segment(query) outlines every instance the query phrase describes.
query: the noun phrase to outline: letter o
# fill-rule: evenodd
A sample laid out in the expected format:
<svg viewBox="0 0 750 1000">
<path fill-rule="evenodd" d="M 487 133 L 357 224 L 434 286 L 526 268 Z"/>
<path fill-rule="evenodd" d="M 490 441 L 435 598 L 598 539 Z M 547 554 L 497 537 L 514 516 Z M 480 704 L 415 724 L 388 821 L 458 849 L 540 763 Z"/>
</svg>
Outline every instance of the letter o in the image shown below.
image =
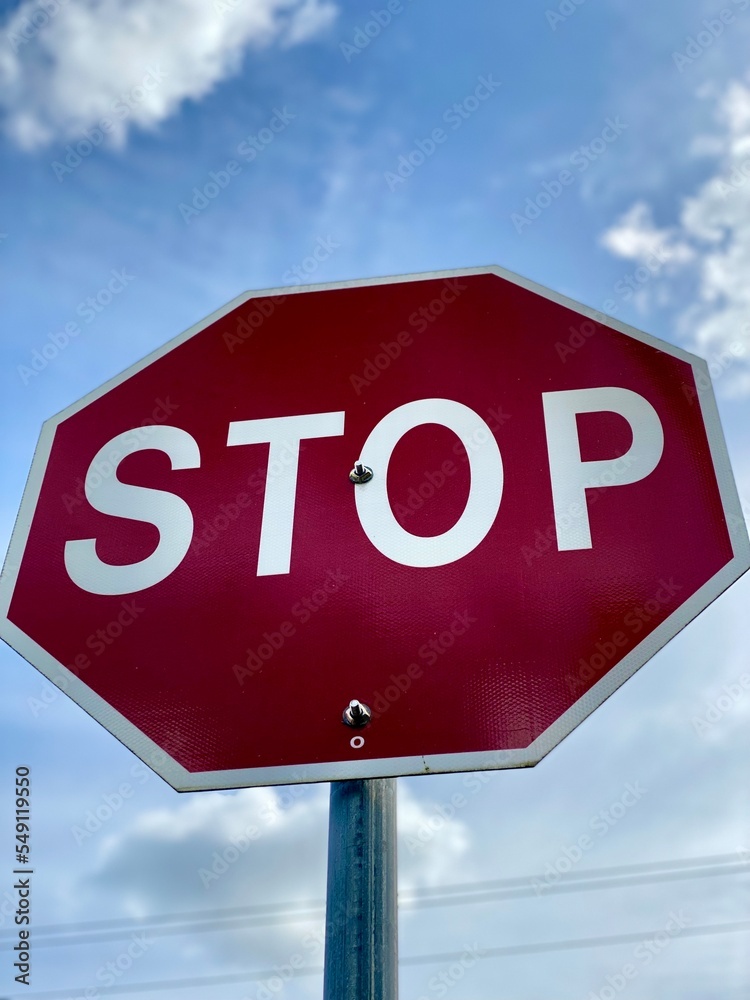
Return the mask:
<svg viewBox="0 0 750 1000">
<path fill-rule="evenodd" d="M 356 508 L 362 528 L 373 545 L 385 556 L 398 564 L 424 568 L 449 564 L 469 554 L 483 541 L 495 522 L 502 496 L 504 477 L 502 458 L 496 441 L 489 428 L 477 413 L 458 401 L 434 398 L 414 401 L 398 407 L 385 416 L 372 430 L 361 451 L 361 461 L 378 472 L 372 480 L 355 491 Z M 439 536 L 418 536 L 406 531 L 395 518 L 388 495 L 387 470 L 393 451 L 400 440 L 410 429 L 432 423 L 446 427 L 455 433 L 466 449 L 471 477 L 469 495 L 465 509 L 454 526 Z M 469 446 L 479 426 L 487 431 L 487 443 L 479 449 Z"/>
</svg>

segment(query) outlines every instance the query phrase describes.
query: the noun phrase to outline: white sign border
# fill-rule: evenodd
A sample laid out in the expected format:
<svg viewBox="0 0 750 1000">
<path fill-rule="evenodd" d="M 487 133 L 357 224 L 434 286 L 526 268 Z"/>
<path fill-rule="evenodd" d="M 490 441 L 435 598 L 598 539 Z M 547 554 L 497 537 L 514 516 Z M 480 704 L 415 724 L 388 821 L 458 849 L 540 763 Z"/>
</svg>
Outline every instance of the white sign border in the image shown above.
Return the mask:
<svg viewBox="0 0 750 1000">
<path fill-rule="evenodd" d="M 179 792 L 301 783 L 534 766 L 686 625 L 750 568 L 750 545 L 726 447 L 706 361 L 697 356 L 499 266 L 485 266 L 327 283 L 277 287 L 242 294 L 45 422 L 36 449 L 0 580 L 0 637 Z M 706 386 L 698 395 L 734 554 L 733 559 L 654 630 L 528 747 L 505 751 L 489 751 L 371 759 L 358 758 L 307 765 L 287 765 L 190 773 L 6 617 L 10 604 L 56 430 L 60 423 L 247 301 L 257 298 L 459 277 L 492 273 L 551 301 L 690 364 L 698 385 Z"/>
</svg>

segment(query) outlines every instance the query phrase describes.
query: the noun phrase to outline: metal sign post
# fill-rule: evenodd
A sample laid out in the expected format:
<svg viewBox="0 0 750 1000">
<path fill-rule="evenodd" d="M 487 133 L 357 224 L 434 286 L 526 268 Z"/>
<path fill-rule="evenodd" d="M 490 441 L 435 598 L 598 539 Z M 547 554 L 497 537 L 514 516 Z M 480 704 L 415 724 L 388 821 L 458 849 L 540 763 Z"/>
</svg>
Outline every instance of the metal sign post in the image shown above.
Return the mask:
<svg viewBox="0 0 750 1000">
<path fill-rule="evenodd" d="M 380 778 L 333 782 L 331 786 L 328 853 L 324 1000 L 397 1000 L 398 990 L 397 854 L 396 847 L 396 778 Z"/>
</svg>

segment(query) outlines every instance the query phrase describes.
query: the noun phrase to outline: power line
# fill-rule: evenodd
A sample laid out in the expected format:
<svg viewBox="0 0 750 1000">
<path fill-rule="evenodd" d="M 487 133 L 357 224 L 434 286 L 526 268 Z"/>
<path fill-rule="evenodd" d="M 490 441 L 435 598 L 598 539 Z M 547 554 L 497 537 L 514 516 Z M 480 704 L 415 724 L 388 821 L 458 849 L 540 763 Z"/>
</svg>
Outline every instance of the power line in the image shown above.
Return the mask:
<svg viewBox="0 0 750 1000">
<path fill-rule="evenodd" d="M 587 881 L 543 884 L 541 888 L 530 886 L 462 895 L 455 894 L 450 896 L 416 900 L 410 907 L 408 901 L 404 901 L 409 909 L 423 908 L 486 902 L 527 897 L 538 895 L 546 895 L 660 883 L 673 881 L 734 874 L 740 874 L 748 868 L 744 865 L 738 865 L 732 868 L 725 866 L 701 869 L 658 872 L 641 875 L 617 876 L 610 878 L 598 878 Z"/>
<path fill-rule="evenodd" d="M 233 973 L 173 980 L 164 980 L 140 983 L 120 984 L 113 987 L 95 986 L 98 995 L 112 995 L 128 993 L 137 993 L 149 991 L 179 989 L 247 983 L 278 977 L 278 971 L 273 969 L 252 972 Z M 53 998 L 67 998 L 73 995 L 85 994 L 85 989 L 90 987 L 70 987 L 66 989 L 60 989 L 30 994 L 17 994 L 13 996 L 30 1000 L 53 1000 Z M 299 976 L 322 975 L 324 971 L 322 967 L 294 970 L 294 979 Z"/>
<path fill-rule="evenodd" d="M 263 917 L 238 917 L 227 919 L 218 919 L 205 922 L 191 922 L 158 927 L 152 927 L 145 924 L 137 924 L 132 927 L 106 931 L 100 933 L 92 932 L 67 936 L 61 935 L 38 939 L 35 934 L 34 944 L 35 948 L 82 945 L 121 939 L 138 932 L 148 933 L 151 937 L 163 937 L 188 933 L 192 934 L 215 931 L 223 931 L 247 928 L 287 925 L 315 919 L 322 920 L 325 915 L 325 905 L 305 913 L 294 912 L 290 914 L 281 913 Z M 0 951 L 9 951 L 12 946 L 9 941 L 0 945 Z"/>
<path fill-rule="evenodd" d="M 62 933 L 93 929 L 105 929 L 113 927 L 140 929 L 145 924 L 164 924 L 186 921 L 186 912 L 159 914 L 144 918 L 133 917 L 113 918 L 102 920 L 95 919 L 77 922 L 37 925 L 35 933 Z M 260 904 L 192 911 L 193 915 L 190 919 L 201 919 L 214 916 L 269 914 L 293 912 L 298 909 L 308 909 L 325 906 L 325 899 L 302 901 L 292 901 L 284 903 Z M 0 938 L 16 936 L 16 930 L 0 930 Z"/>
<path fill-rule="evenodd" d="M 721 865 L 750 868 L 750 862 L 742 860 L 736 852 L 725 854 L 704 856 L 583 869 L 566 873 L 561 876 L 561 881 L 590 880 L 623 874 L 696 868 Z M 145 918 L 132 917 L 100 919 L 66 923 L 55 923 L 35 926 L 36 932 L 60 932 L 127 926 L 138 928 L 144 924 L 178 922 L 184 921 L 186 916 L 184 912 L 160 914 Z M 437 886 L 400 890 L 399 898 L 418 898 L 467 891 L 479 887 L 487 889 L 528 885 L 543 877 L 537 874 L 499 879 L 452 883 Z M 193 911 L 196 920 L 214 916 L 247 915 L 286 912 L 325 906 L 325 899 L 314 899 L 219 908 Z M 0 937 L 13 937 L 16 933 L 13 929 L 0 930 Z"/>
<path fill-rule="evenodd" d="M 664 932 L 660 929 L 615 935 L 506 946 L 481 950 L 480 959 L 505 957 L 584 949 L 614 945 L 645 942 Z M 96 987 L 99 995 L 109 995 L 224 985 L 253 982 L 279 977 L 278 968 L 180 979 L 124 984 L 119 984 L 113 987 Z M 680 931 L 679 938 L 707 936 L 750 930 L 750 920 L 728 923 L 685 928 Z M 399 966 L 431 965 L 460 960 L 465 955 L 465 951 L 405 957 L 399 960 Z M 55 998 L 68 997 L 72 993 L 85 993 L 86 986 L 31 993 L 15 994 L 19 1000 L 51 1000 Z M 323 967 L 295 970 L 294 976 L 322 975 Z"/>
<path fill-rule="evenodd" d="M 732 865 L 745 865 L 750 871 L 750 859 L 744 861 L 739 855 L 738 851 L 727 854 L 700 856 L 662 861 L 632 863 L 624 865 L 584 869 L 564 873 L 563 878 L 567 881 L 596 878 L 615 875 L 646 872 L 669 869 L 673 870 L 725 864 Z M 493 888 L 529 884 L 539 875 L 518 877 L 493 880 L 484 880 L 480 883 L 457 883 L 431 887 L 410 891 L 421 895 L 439 894 L 457 891 L 463 891 L 472 885 L 481 884 Z"/>
<path fill-rule="evenodd" d="M 663 928 L 651 931 L 587 938 L 498 947 L 482 950 L 481 958 L 493 958 L 595 947 L 648 941 L 657 935 L 665 933 Z M 731 923 L 683 928 L 672 940 L 685 937 L 694 937 L 750 930 L 750 919 Z M 460 960 L 465 954 L 465 950 L 457 952 L 408 957 L 400 960 L 400 965 L 410 966 Z"/>
<path fill-rule="evenodd" d="M 271 914 L 216 918 L 202 922 L 198 919 L 183 920 L 179 923 L 154 927 L 139 924 L 132 928 L 68 935 L 59 934 L 48 938 L 35 936 L 36 947 L 77 945 L 120 939 L 137 930 L 146 931 L 153 936 L 160 937 L 189 933 L 196 933 L 293 924 L 315 919 L 322 920 L 325 914 L 325 904 Z M 619 876 L 614 879 L 595 879 L 588 882 L 581 881 L 567 885 L 552 885 L 544 890 L 546 894 L 595 890 L 721 875 L 736 874 L 741 870 L 717 867 L 709 869 L 656 873 L 640 876 Z M 535 888 L 528 887 L 504 890 L 478 891 L 472 894 L 407 900 L 401 907 L 412 910 L 452 905 L 467 905 L 539 895 Z M 0 945 L 0 950 L 9 950 L 10 943 Z"/>
<path fill-rule="evenodd" d="M 325 917 L 325 903 L 322 899 L 281 904 L 267 904 L 174 914 L 162 914 L 140 921 L 136 918 L 118 918 L 103 922 L 87 921 L 78 923 L 42 925 L 35 931 L 36 947 L 76 945 L 120 939 L 135 931 L 146 931 L 155 937 L 296 923 Z M 543 895 L 625 887 L 678 880 L 739 874 L 749 870 L 746 862 L 737 860 L 736 854 L 608 867 L 570 873 L 556 883 L 542 886 Z M 541 895 L 538 876 L 445 885 L 402 892 L 399 897 L 403 908 L 420 909 L 451 905 L 465 905 Z M 10 943 L 0 944 L 0 950 L 9 950 Z M 707 861 L 720 862 L 703 868 Z M 84 928 L 92 933 L 80 933 Z"/>
</svg>

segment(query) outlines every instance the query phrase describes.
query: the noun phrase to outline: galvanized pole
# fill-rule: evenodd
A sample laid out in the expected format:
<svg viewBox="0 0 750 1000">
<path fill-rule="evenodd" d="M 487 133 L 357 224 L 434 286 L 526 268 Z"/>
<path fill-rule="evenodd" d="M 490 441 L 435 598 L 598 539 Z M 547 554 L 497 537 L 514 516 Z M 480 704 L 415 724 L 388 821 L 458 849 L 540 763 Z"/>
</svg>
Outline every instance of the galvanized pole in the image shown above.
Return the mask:
<svg viewBox="0 0 750 1000">
<path fill-rule="evenodd" d="M 331 784 L 328 860 L 324 1000 L 397 1000 L 398 989 L 396 814 L 396 778 L 337 781 Z"/>
</svg>

